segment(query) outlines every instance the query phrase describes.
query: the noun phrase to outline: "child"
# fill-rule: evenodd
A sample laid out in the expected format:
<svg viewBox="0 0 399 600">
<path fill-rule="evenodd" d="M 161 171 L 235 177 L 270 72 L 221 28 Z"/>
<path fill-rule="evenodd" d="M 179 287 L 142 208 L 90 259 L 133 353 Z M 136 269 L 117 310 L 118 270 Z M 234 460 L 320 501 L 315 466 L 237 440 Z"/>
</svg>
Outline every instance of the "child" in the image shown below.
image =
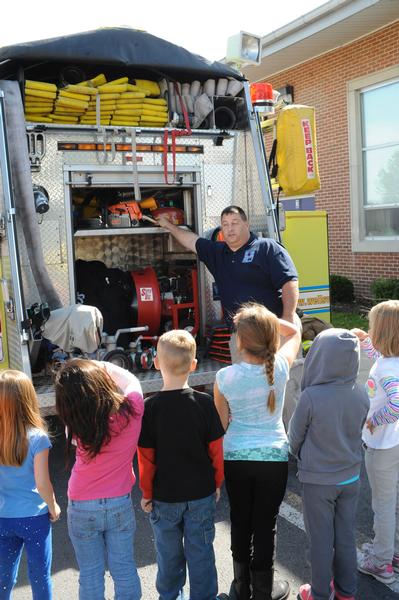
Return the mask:
<svg viewBox="0 0 399 600">
<path fill-rule="evenodd" d="M 354 600 L 357 584 L 356 561 L 355 522 L 362 456 L 361 447 L 361 433 L 369 405 L 366 393 L 356 382 L 359 368 L 359 344 L 355 335 L 344 329 L 327 329 L 316 337 L 305 359 L 301 395 L 289 426 L 290 451 L 298 460 L 298 476 L 302 484 L 302 499 L 305 525 L 310 545 L 311 583 L 300 587 L 298 600 Z"/>
<path fill-rule="evenodd" d="M 134 557 L 134 543 L 135 519 L 130 494 L 135 481 L 132 463 L 140 430 L 143 411 L 143 398 L 139 382 L 134 375 L 113 364 L 83 359 L 74 359 L 65 363 L 58 373 L 56 379 L 56 404 L 58 413 L 67 429 L 69 450 L 73 442 L 77 444 L 76 459 L 68 485 L 68 529 L 80 570 L 79 587 L 79 600 L 97 600 L 104 598 L 104 576 L 107 563 L 114 582 L 116 600 L 138 600 L 141 596 L 141 589 Z"/>
<path fill-rule="evenodd" d="M 359 329 L 353 330 L 361 341 L 362 349 L 366 351 L 369 357 L 376 360 L 370 371 L 366 387 L 370 401 L 370 407 L 363 433 L 365 452 L 365 463 L 372 494 L 372 506 L 374 514 L 374 538 L 370 554 L 358 562 L 358 571 L 372 576 L 379 581 L 388 584 L 394 582 L 394 571 L 399 573 L 399 498 L 398 494 L 399 484 L 399 300 L 391 300 L 377 304 L 372 308 L 369 314 L 370 335 Z"/>
<path fill-rule="evenodd" d="M 51 522 L 58 521 L 60 514 L 60 509 L 55 499 L 48 471 L 48 456 L 51 445 L 46 431 L 46 427 L 40 415 L 36 394 L 30 379 L 24 373 L 14 370 L 0 371 L 0 600 L 9 600 L 16 581 L 22 550 L 24 545 L 27 553 L 28 571 L 34 600 L 52 600 L 51 569 L 52 555 Z"/>
<path fill-rule="evenodd" d="M 213 542 L 215 533 L 214 520 L 216 502 L 219 498 L 223 477 L 223 463 L 222 442 L 224 431 L 211 397 L 190 388 L 188 384 L 188 376 L 196 367 L 196 346 L 194 338 L 185 330 L 173 330 L 162 335 L 158 342 L 155 366 L 161 371 L 163 379 L 163 389 L 146 401 L 138 454 L 140 474 L 140 487 L 143 493 L 142 505 L 143 511 L 150 512 L 150 520 L 154 533 L 157 555 L 158 571 L 156 585 L 160 600 L 173 600 L 181 597 L 186 578 L 186 562 L 188 568 L 190 584 L 190 599 L 215 600 L 217 596 L 217 578 Z"/>
<path fill-rule="evenodd" d="M 226 486 L 230 502 L 231 536 L 234 576 L 229 596 L 233 600 L 283 600 L 288 597 L 290 590 L 288 582 L 273 582 L 274 576 L 273 564 L 275 551 L 276 518 L 285 493 L 288 470 L 288 445 L 282 417 L 285 387 L 289 376 L 289 369 L 297 354 L 300 343 L 300 334 L 296 326 L 280 319 L 260 304 L 247 304 L 240 309 L 233 320 L 237 335 L 237 347 L 244 361 L 217 371 L 214 391 L 215 401 L 223 426 L 227 430 L 224 442 L 224 450 Z M 285 336 L 280 347 L 280 334 Z"/>
</svg>

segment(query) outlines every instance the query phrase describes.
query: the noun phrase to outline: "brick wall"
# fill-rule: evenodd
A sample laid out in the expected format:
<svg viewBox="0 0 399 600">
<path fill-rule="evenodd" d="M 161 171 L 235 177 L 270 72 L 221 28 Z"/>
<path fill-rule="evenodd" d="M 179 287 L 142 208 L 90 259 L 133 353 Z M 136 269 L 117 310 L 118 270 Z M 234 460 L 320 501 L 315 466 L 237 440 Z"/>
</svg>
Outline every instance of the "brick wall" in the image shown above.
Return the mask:
<svg viewBox="0 0 399 600">
<path fill-rule="evenodd" d="M 346 86 L 348 81 L 399 64 L 399 22 L 396 23 L 346 46 L 283 72 L 269 79 L 275 89 L 289 84 L 294 86 L 294 99 L 296 103 L 310 105 L 316 107 L 317 144 L 319 165 L 322 189 L 316 194 L 316 207 L 328 211 L 330 273 L 346 275 L 354 282 L 356 295 L 370 296 L 370 283 L 377 277 L 399 277 L 399 253 L 351 253 L 351 225 L 347 109 L 347 93 Z"/>
</svg>

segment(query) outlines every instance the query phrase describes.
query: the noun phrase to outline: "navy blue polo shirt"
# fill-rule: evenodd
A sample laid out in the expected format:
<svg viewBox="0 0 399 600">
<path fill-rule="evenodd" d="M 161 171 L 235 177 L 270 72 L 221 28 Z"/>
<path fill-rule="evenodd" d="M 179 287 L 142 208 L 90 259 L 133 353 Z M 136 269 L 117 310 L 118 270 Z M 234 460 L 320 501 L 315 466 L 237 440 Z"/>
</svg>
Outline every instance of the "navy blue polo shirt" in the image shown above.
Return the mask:
<svg viewBox="0 0 399 600">
<path fill-rule="evenodd" d="M 271 238 L 256 238 L 252 232 L 249 241 L 236 251 L 232 251 L 225 242 L 216 242 L 200 237 L 195 244 L 198 257 L 206 266 L 215 279 L 227 323 L 231 325 L 232 318 L 239 307 L 242 303 L 252 301 L 262 304 L 278 316 L 281 316 L 283 307 L 281 297 L 281 288 L 286 282 L 298 279 L 297 271 L 290 256 L 283 246 Z"/>
</svg>

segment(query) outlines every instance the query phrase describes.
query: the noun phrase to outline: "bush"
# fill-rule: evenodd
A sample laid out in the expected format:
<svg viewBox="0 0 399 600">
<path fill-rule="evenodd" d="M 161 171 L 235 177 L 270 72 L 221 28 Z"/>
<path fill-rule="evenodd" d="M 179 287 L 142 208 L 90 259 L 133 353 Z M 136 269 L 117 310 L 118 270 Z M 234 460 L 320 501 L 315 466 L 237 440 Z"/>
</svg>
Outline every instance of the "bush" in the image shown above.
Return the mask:
<svg viewBox="0 0 399 600">
<path fill-rule="evenodd" d="M 331 303 L 333 304 L 337 302 L 354 302 L 354 286 L 352 281 L 348 278 L 344 276 L 331 274 L 330 277 L 330 287 Z"/>
<path fill-rule="evenodd" d="M 379 301 L 391 299 L 399 299 L 399 279 L 391 278 L 380 278 L 373 281 L 371 285 L 371 289 L 375 300 Z"/>
</svg>

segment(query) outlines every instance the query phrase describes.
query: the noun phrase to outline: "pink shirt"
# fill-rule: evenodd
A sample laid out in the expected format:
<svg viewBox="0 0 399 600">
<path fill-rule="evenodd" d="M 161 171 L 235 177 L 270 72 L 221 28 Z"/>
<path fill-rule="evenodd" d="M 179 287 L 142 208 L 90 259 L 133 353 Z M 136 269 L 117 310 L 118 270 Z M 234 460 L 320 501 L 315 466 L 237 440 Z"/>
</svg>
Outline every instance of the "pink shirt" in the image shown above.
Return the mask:
<svg viewBox="0 0 399 600">
<path fill-rule="evenodd" d="M 116 497 L 129 494 L 136 480 L 132 463 L 137 447 L 144 407 L 143 397 L 138 379 L 132 374 L 110 363 L 102 363 L 130 403 L 134 414 L 130 416 L 129 421 L 123 416 L 117 414 L 110 417 L 112 435 L 111 439 L 94 458 L 90 458 L 77 441 L 76 459 L 68 485 L 68 498 L 77 501 Z"/>
</svg>

